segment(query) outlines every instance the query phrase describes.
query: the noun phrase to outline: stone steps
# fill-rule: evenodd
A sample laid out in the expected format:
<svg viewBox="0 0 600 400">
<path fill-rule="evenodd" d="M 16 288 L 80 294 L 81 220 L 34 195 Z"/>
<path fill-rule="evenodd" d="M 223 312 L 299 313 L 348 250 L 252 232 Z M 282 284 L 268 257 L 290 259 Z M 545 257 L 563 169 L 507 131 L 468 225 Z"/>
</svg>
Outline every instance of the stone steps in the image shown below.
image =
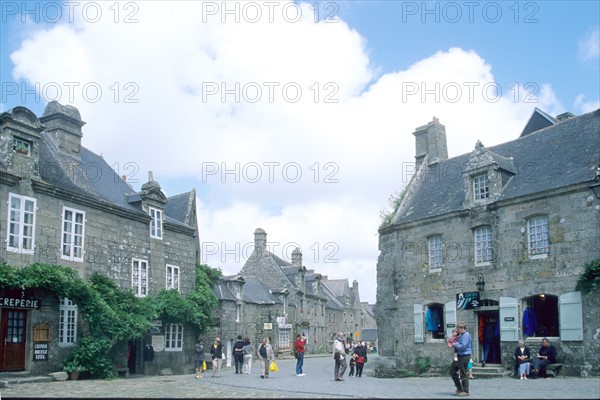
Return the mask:
<svg viewBox="0 0 600 400">
<path fill-rule="evenodd" d="M 501 378 L 510 375 L 510 372 L 505 371 L 503 367 L 499 364 L 486 364 L 486 367 L 476 366 L 474 365 L 472 369 L 473 376 L 477 379 L 477 378 L 481 379 L 492 378 Z"/>
<path fill-rule="evenodd" d="M 0 377 L 0 388 L 4 388 L 8 386 L 13 385 L 27 383 L 53 382 L 52 381 L 53 379 L 49 376 L 31 376 L 30 377 L 28 373 L 27 376 L 9 376 L 3 375 L 5 376 Z"/>
</svg>

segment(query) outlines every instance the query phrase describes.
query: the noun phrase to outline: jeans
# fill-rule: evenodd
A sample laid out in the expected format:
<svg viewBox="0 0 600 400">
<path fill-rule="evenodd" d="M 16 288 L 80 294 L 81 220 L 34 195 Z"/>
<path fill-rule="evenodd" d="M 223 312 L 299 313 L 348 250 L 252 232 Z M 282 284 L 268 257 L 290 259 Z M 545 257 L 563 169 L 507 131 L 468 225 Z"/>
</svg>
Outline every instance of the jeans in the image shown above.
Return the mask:
<svg viewBox="0 0 600 400">
<path fill-rule="evenodd" d="M 340 360 L 335 360 L 334 377 L 334 379 L 342 379 L 346 369 L 347 367 L 346 360 L 345 358 Z"/>
<path fill-rule="evenodd" d="M 296 375 L 302 374 L 303 372 L 303 366 L 304 352 L 298 352 L 298 356 L 296 366 Z"/>
<path fill-rule="evenodd" d="M 458 361 L 453 362 L 450 368 L 450 374 L 458 391 L 462 391 L 469 392 L 468 364 L 471 357 L 470 353 L 469 355 L 458 355 Z"/>
<path fill-rule="evenodd" d="M 243 357 L 243 353 L 235 353 L 234 356 L 235 369 L 236 373 L 241 373 L 242 371 L 244 358 Z"/>
<path fill-rule="evenodd" d="M 492 341 L 484 341 L 483 346 L 483 361 L 487 362 L 494 363 L 497 361 L 497 350 L 496 343 Z M 491 357 L 488 361 L 488 356 L 490 355 L 491 352 Z"/>
</svg>

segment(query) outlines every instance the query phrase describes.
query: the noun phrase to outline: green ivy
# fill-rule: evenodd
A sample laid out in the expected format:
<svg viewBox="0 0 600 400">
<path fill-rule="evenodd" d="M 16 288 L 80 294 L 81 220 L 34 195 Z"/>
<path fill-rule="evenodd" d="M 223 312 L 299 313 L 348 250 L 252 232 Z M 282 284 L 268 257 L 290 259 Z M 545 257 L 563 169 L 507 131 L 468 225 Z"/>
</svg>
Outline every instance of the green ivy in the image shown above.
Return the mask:
<svg viewBox="0 0 600 400">
<path fill-rule="evenodd" d="M 584 265 L 584 271 L 578 280 L 576 287 L 576 290 L 580 290 L 584 293 L 590 293 L 596 290 L 600 287 L 600 259 L 596 259 Z"/>
<path fill-rule="evenodd" d="M 67 297 L 78 305 L 78 309 L 89 330 L 89 334 L 80 341 L 79 346 L 68 355 L 64 364 L 65 369 L 89 371 L 94 377 L 105 378 L 114 377 L 111 360 L 107 356 L 109 350 L 118 341 L 134 340 L 143 336 L 151 325 L 153 320 L 160 319 L 167 323 L 190 324 L 195 325 L 201 334 L 208 328 L 211 316 L 218 303 L 212 291 L 215 281 L 222 272 L 206 265 L 196 264 L 196 290 L 186 297 L 175 290 L 161 290 L 156 296 L 136 297 L 132 290 L 121 290 L 112 279 L 96 273 L 91 276 L 89 281 L 79 278 L 77 271 L 65 266 L 36 263 L 22 268 L 5 265 L 0 265 L 0 288 L 10 287 L 24 289 L 42 288 L 52 291 L 59 297 Z"/>
</svg>

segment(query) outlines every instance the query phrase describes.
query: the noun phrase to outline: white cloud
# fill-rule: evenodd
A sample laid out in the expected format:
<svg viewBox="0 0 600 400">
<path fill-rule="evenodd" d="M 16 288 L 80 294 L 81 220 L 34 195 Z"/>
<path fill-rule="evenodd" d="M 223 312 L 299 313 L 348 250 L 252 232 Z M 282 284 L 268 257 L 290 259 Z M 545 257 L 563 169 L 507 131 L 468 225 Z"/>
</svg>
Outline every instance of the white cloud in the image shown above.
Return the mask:
<svg viewBox="0 0 600 400">
<path fill-rule="evenodd" d="M 450 157 L 471 151 L 479 138 L 488 147 L 517 137 L 535 106 L 561 109 L 551 86 L 541 85 L 539 90 L 503 88 L 495 82 L 491 66 L 477 52 L 454 48 L 437 52 L 403 70 L 375 76 L 364 38 L 344 22 L 315 24 L 307 4 L 302 6 L 303 19 L 294 24 L 279 17 L 271 24 L 266 18 L 257 23 L 222 23 L 219 15 L 208 15 L 197 2 L 141 2 L 135 25 L 104 20 L 94 25 L 80 19 L 75 26 L 60 24 L 32 34 L 12 56 L 15 66 L 13 75 L 43 86 L 49 82 L 95 83 L 103 92 L 98 102 L 86 101 L 78 91 L 74 102 L 85 121 L 83 144 L 120 168 L 132 161 L 140 169 L 131 177 L 144 184 L 147 170 L 153 170 L 155 178 L 170 192 L 173 185 L 198 188 L 200 239 L 208 253 L 217 252 L 203 260 L 230 273 L 237 273 L 245 260 L 244 246 L 252 243 L 254 230 L 259 226 L 267 231 L 269 240 L 281 244 L 274 252 L 287 259 L 294 247 L 283 245 L 294 242 L 301 245 L 306 266 L 330 277 L 359 280 L 362 300 L 375 301 L 379 211 L 386 206 L 389 194 L 406 184 L 414 159 L 414 130 L 437 116 L 446 127 Z M 287 83 L 291 97 L 296 86 L 303 90 L 298 102 L 286 101 L 282 89 Z M 222 85 L 233 91 L 239 82 L 239 102 L 231 92 L 221 101 Z M 524 102 L 525 90 L 533 91 L 532 102 Z M 252 103 L 257 87 L 263 91 L 260 100 Z M 274 100 L 269 101 L 269 87 L 274 87 Z M 203 89 L 220 90 L 209 96 Z M 69 103 L 65 93 L 59 101 Z"/>
<path fill-rule="evenodd" d="M 600 100 L 592 101 L 585 101 L 585 95 L 581 94 L 576 97 L 573 107 L 577 110 L 581 110 L 581 113 L 586 113 L 591 112 L 600 108 Z"/>
<path fill-rule="evenodd" d="M 597 59 L 600 55 L 600 31 L 597 27 L 579 41 L 578 46 L 580 58 L 585 61 Z"/>
</svg>

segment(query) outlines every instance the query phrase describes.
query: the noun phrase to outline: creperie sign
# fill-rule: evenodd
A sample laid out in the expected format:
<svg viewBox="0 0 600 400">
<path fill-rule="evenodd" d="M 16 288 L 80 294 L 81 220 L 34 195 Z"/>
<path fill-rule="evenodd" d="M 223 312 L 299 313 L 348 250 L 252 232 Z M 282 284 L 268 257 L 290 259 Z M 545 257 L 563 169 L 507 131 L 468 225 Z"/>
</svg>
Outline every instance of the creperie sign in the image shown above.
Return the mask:
<svg viewBox="0 0 600 400">
<path fill-rule="evenodd" d="M 40 300 L 31 298 L 20 298 L 4 297 L 0 297 L 0 307 L 17 308 L 40 309 Z"/>
</svg>

